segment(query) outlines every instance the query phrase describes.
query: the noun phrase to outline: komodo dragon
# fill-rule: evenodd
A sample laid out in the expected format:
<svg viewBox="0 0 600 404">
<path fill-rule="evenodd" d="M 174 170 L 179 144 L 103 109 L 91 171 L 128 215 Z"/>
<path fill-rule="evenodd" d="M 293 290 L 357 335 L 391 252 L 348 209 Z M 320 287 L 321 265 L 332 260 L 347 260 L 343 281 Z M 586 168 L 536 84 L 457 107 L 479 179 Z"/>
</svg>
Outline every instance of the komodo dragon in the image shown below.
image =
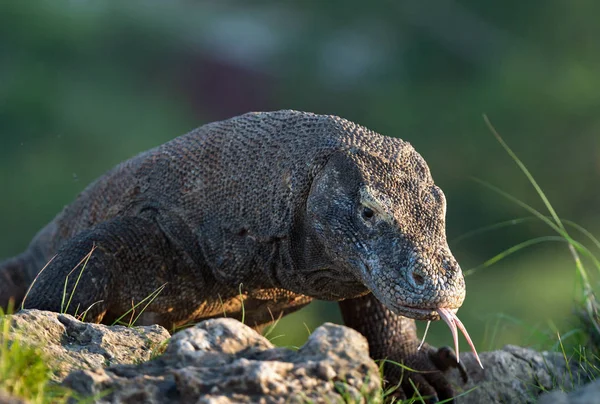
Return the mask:
<svg viewBox="0 0 600 404">
<path fill-rule="evenodd" d="M 224 314 L 240 319 L 243 305 L 246 322 L 258 326 L 302 307 L 314 299 L 339 301 L 344 322 L 367 337 L 372 358 L 387 358 L 427 372 L 409 375 L 422 394 L 441 399 L 453 396 L 453 390 L 441 371 L 457 366 L 465 379 L 465 371 L 450 348 L 435 349 L 427 344 L 419 351 L 414 320 L 447 320 L 456 339 L 456 326 L 463 328 L 455 314 L 465 298 L 465 285 L 461 270 L 450 251 L 445 236 L 445 196 L 433 181 L 425 161 L 406 141 L 381 135 L 342 118 L 287 110 L 275 112 L 253 113 L 206 125 L 122 163 L 92 183 L 52 221 L 37 234 L 25 252 L 0 264 L 0 306 L 6 306 L 10 297 L 19 304 L 30 287 L 23 307 L 59 311 L 64 310 L 63 294 L 74 292 L 68 313 L 87 311 L 86 321 L 110 323 L 164 285 L 163 289 L 143 313 L 143 321 L 175 327 Z M 413 388 L 398 366 L 387 364 L 384 373 L 390 383 L 402 382 L 399 394 L 413 395 Z M 94 249 L 83 271 L 73 269 Z"/>
</svg>

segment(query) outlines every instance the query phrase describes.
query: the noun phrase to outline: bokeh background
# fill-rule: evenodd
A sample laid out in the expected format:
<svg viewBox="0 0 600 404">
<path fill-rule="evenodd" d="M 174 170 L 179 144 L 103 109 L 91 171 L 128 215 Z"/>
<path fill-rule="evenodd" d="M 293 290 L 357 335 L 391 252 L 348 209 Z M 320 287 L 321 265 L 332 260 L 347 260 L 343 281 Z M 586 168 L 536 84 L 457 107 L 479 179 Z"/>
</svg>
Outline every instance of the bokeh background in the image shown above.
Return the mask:
<svg viewBox="0 0 600 404">
<path fill-rule="evenodd" d="M 202 124 L 251 111 L 290 108 L 342 116 L 384 134 L 409 140 L 427 160 L 437 183 L 445 190 L 448 202 L 447 232 L 451 247 L 464 270 L 478 266 L 503 250 L 535 237 L 552 234 L 544 225 L 531 221 L 456 241 L 459 236 L 491 224 L 530 215 L 520 207 L 471 180 L 478 177 L 543 210 L 543 205 L 523 175 L 495 140 L 481 118 L 484 112 L 530 169 L 561 216 L 576 221 L 598 236 L 600 232 L 600 42 L 600 2 L 545 0 L 491 2 L 478 0 L 338 1 L 98 1 L 0 1 L 0 258 L 21 253 L 33 235 L 95 178 L 119 162 Z M 469 275 L 467 300 L 459 313 L 480 350 L 496 348 L 508 343 L 547 347 L 557 342 L 555 329 L 564 334 L 577 327 L 572 312 L 576 286 L 576 272 L 565 243 L 538 244 Z M 335 304 L 318 303 L 284 319 L 272 334 L 281 345 L 299 345 L 320 322 L 341 320 Z M 438 345 L 450 343 L 450 334 L 444 324 L 435 324 L 428 340 Z"/>
</svg>

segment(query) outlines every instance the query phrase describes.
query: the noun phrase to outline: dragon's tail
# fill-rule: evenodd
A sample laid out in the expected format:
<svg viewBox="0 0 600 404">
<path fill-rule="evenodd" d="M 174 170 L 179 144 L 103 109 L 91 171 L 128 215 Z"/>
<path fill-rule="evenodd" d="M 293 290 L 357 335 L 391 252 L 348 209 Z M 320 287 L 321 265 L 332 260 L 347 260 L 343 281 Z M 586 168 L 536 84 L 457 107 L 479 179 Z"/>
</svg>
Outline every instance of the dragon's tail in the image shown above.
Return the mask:
<svg viewBox="0 0 600 404">
<path fill-rule="evenodd" d="M 10 259 L 0 262 L 0 309 L 6 310 L 12 300 L 15 310 L 19 308 L 29 286 L 33 282 L 33 278 L 30 269 L 29 261 L 25 253 Z"/>
</svg>

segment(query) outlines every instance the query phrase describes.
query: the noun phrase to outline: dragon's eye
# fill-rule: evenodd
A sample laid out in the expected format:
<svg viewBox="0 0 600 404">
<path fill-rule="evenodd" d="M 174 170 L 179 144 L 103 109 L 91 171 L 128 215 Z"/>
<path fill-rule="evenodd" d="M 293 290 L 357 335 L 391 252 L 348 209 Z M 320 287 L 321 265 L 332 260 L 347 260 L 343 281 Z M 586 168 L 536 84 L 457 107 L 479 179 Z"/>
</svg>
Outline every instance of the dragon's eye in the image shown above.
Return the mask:
<svg viewBox="0 0 600 404">
<path fill-rule="evenodd" d="M 374 216 L 374 212 L 371 208 L 367 207 L 363 207 L 362 215 L 364 219 L 370 219 Z"/>
</svg>

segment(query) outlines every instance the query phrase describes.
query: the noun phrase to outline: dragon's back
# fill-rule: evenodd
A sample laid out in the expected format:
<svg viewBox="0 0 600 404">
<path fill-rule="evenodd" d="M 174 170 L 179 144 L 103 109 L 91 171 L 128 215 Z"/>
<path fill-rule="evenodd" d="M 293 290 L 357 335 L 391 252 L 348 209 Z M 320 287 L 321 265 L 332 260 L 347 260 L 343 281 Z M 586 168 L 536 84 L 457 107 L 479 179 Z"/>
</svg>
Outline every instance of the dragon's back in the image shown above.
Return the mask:
<svg viewBox="0 0 600 404">
<path fill-rule="evenodd" d="M 250 245 L 238 246 L 236 234 L 249 233 L 254 237 L 244 239 L 266 240 L 284 236 L 293 224 L 294 212 L 302 203 L 309 191 L 312 177 L 335 151 L 354 148 L 396 159 L 399 150 L 411 147 L 401 140 L 382 136 L 363 127 L 339 117 L 287 110 L 282 111 L 250 113 L 226 120 L 208 124 L 121 163 L 91 183 L 47 225 L 35 236 L 26 252 L 12 260 L 12 272 L 16 271 L 19 264 L 28 284 L 48 260 L 52 258 L 64 243 L 82 231 L 118 216 L 137 215 L 142 209 L 154 209 L 167 212 L 189 226 L 191 231 L 199 237 L 198 246 L 206 256 L 216 255 L 223 256 L 222 247 L 250 249 Z M 229 263 L 222 261 L 212 265 L 226 267 Z M 210 239 L 201 235 L 210 234 Z M 0 273 L 4 270 L 0 262 Z"/>
</svg>

